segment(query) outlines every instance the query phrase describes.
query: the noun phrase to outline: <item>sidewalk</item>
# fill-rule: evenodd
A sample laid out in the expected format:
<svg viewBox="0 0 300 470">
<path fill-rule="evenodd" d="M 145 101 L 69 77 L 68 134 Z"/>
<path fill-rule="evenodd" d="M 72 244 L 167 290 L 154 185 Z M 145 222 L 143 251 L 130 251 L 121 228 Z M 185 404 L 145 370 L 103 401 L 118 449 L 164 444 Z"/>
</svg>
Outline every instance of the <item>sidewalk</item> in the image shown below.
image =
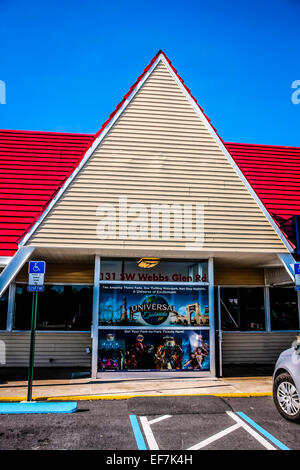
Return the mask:
<svg viewBox="0 0 300 470">
<path fill-rule="evenodd" d="M 272 394 L 272 376 L 262 376 L 264 377 L 208 378 L 163 379 L 117 380 L 94 380 L 90 378 L 55 379 L 47 380 L 35 380 L 33 384 L 33 397 L 38 400 L 52 399 L 56 398 L 63 399 L 85 400 L 96 399 L 114 399 L 129 398 L 134 396 L 193 395 L 246 396 L 267 396 Z M 27 380 L 17 381 L 10 380 L 0 384 L 0 401 L 17 401 L 26 399 L 27 389 Z"/>
</svg>

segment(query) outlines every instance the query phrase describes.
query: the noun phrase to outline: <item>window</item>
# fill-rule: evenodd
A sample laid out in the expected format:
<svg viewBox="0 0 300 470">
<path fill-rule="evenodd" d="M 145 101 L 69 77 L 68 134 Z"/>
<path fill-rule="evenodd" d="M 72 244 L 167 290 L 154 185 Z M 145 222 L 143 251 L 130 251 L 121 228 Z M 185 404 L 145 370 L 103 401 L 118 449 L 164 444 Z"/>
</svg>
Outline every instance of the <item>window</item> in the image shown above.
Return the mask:
<svg viewBox="0 0 300 470">
<path fill-rule="evenodd" d="M 255 330 L 258 331 L 265 330 L 264 292 L 263 288 L 221 288 L 220 296 L 222 329 L 226 331 L 251 331 Z"/>
<path fill-rule="evenodd" d="M 45 291 L 38 296 L 37 330 L 70 330 L 79 331 L 90 330 L 92 318 L 92 307 L 93 287 L 85 285 L 45 285 Z M 29 330 L 31 326 L 32 298 L 32 293 L 27 292 L 27 285 L 16 285 L 16 300 L 14 329 L 21 330 Z"/>
<path fill-rule="evenodd" d="M 299 321 L 297 299 L 297 294 L 294 288 L 270 288 L 270 300 L 271 322 L 271 330 L 299 330 Z"/>
<path fill-rule="evenodd" d="M 8 290 L 6 290 L 6 291 L 2 296 L 0 299 L 0 330 L 5 330 L 6 328 L 7 317 L 8 301 Z"/>
</svg>

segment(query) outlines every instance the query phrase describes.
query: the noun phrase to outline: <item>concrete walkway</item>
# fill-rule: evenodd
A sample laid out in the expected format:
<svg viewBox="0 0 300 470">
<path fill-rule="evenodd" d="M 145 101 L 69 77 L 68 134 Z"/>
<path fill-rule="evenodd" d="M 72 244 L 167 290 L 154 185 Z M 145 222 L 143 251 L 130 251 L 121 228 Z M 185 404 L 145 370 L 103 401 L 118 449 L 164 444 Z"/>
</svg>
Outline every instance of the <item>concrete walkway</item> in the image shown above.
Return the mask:
<svg viewBox="0 0 300 470">
<path fill-rule="evenodd" d="M 95 380 L 88 378 L 83 378 L 40 380 L 34 381 L 33 388 L 33 396 L 37 399 L 51 399 L 55 398 L 68 399 L 110 399 L 125 398 L 135 396 L 192 395 L 252 396 L 263 395 L 271 395 L 272 389 L 272 376 L 259 377 L 217 378 L 212 379 L 208 378 L 160 379 L 104 380 L 103 379 Z M 0 401 L 12 401 L 25 399 L 27 392 L 27 381 L 11 381 L 0 383 Z"/>
</svg>

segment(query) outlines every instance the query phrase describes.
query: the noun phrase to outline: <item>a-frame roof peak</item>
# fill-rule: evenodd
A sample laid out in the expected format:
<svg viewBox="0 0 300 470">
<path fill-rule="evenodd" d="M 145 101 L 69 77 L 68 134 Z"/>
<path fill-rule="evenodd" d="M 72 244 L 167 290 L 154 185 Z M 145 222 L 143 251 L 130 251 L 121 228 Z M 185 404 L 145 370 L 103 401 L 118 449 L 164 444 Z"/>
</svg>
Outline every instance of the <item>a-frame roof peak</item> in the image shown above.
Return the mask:
<svg viewBox="0 0 300 470">
<path fill-rule="evenodd" d="M 72 175 L 32 229 L 20 244 L 26 244 L 65 192 L 64 201 L 59 205 L 49 223 L 41 228 L 30 243 L 36 244 L 50 242 L 48 228 L 62 207 L 72 211 L 71 206 L 75 205 L 78 212 L 85 201 L 91 201 L 90 208 L 86 208 L 82 214 L 82 221 L 88 211 L 103 200 L 101 191 L 114 179 L 116 191 L 120 191 L 120 184 L 116 181 L 122 181 L 122 188 L 130 195 L 133 187 L 141 187 L 135 183 L 141 176 L 137 169 L 143 161 L 144 192 L 137 194 L 135 201 L 144 199 L 146 192 L 145 187 L 149 189 L 147 197 L 150 204 L 153 199 L 162 197 L 156 191 L 156 186 L 153 182 L 154 175 L 161 180 L 159 187 L 166 181 L 170 181 L 169 186 L 165 185 L 165 196 L 170 203 L 183 197 L 182 203 L 191 197 L 201 204 L 206 204 L 208 210 L 217 216 L 226 199 L 227 211 L 232 217 L 236 203 L 236 198 L 240 197 L 242 209 L 247 220 L 247 211 L 260 219 L 264 228 L 272 240 L 272 250 L 291 249 L 278 228 L 231 157 L 228 151 L 198 104 L 164 52 L 160 50 L 153 58 L 96 135 L 93 143 Z M 240 249 L 248 249 L 249 244 L 234 218 L 226 229 L 242 240 Z M 150 163 L 159 159 L 165 163 L 160 165 L 161 175 L 150 174 L 152 170 Z M 248 236 L 253 242 L 252 250 L 259 245 L 259 250 L 266 246 L 264 239 L 261 245 L 256 241 L 260 238 L 252 232 Z M 223 228 L 216 219 L 217 230 L 214 226 L 209 227 L 208 234 L 223 233 Z M 135 161 L 131 173 L 135 180 L 130 182 L 128 171 L 128 159 Z M 213 238 L 222 238 L 218 235 L 208 235 L 209 249 L 217 245 Z M 266 222 L 261 220 L 263 214 L 283 243 L 282 246 Z M 233 246 L 226 242 L 220 244 L 219 249 L 228 249 Z M 227 199 L 224 195 L 224 174 L 229 181 L 226 187 Z M 88 189 L 89 193 L 85 197 L 77 196 Z M 91 182 L 91 188 L 81 181 L 86 179 Z M 88 242 L 92 245 L 100 242 L 93 238 Z M 179 171 L 181 176 L 173 185 Z M 96 224 L 93 212 L 92 227 Z M 103 153 L 109 156 L 106 163 Z M 162 62 L 167 70 L 159 66 Z M 206 181 L 213 181 L 210 187 Z M 168 92 L 162 93 L 160 87 Z M 207 175 L 206 171 L 210 172 L 211 176 Z M 88 161 L 87 168 L 83 168 Z M 108 173 L 109 180 L 105 179 Z M 113 167 L 108 166 L 113 162 Z M 234 190 L 237 194 L 235 199 Z"/>
</svg>

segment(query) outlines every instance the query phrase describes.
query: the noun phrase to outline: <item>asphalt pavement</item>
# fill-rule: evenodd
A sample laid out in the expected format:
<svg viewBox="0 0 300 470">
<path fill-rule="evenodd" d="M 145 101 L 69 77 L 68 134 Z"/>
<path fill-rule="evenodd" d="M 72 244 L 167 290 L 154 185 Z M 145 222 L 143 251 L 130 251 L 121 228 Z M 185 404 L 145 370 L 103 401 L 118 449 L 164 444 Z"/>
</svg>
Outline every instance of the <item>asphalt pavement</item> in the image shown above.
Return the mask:
<svg viewBox="0 0 300 470">
<path fill-rule="evenodd" d="M 299 437 L 300 425 L 287 421 L 278 414 L 271 397 L 256 397 L 228 398 L 212 396 L 178 396 L 174 397 L 138 397 L 121 400 L 78 401 L 78 412 L 71 414 L 2 415 L 0 422 L 0 450 L 133 450 L 143 449 L 152 450 L 246 450 L 300 450 L 300 442 Z"/>
</svg>

